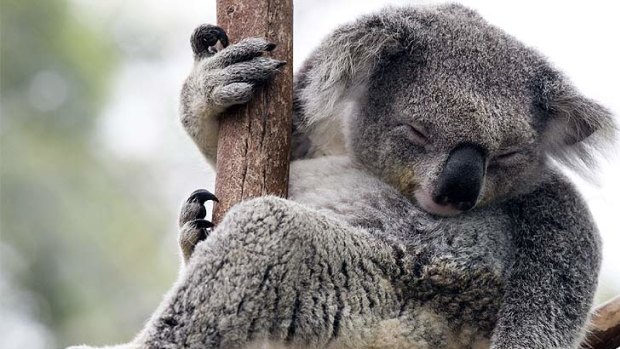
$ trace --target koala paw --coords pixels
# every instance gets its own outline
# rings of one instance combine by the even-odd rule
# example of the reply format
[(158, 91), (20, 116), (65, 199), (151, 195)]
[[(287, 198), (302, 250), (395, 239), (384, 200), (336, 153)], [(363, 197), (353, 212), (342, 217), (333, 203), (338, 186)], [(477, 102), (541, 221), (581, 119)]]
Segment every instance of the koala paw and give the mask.
[[(189, 102), (187, 106), (202, 106), (202, 110), (212, 114), (217, 114), (229, 106), (246, 103), (251, 99), (254, 87), (265, 82), (271, 78), (285, 62), (262, 56), (265, 52), (273, 50), (276, 45), (261, 38), (248, 38), (228, 47), (228, 39), (225, 32), (221, 28), (208, 25), (203, 25), (195, 30), (191, 42), (197, 63), (184, 88), (182, 100)], [(216, 45), (219, 41), (224, 48), (218, 51)], [(190, 114), (201, 112), (189, 110)]]
[(194, 31), (191, 40), (195, 61), (194, 68), (184, 83), (181, 94), (180, 118), (184, 128), (208, 160), (215, 162), (219, 125), (218, 116), (231, 106), (244, 104), (250, 101), (254, 93), (255, 87), (267, 81), (283, 66), (285, 62), (263, 56), (264, 53), (274, 49), (276, 45), (261, 38), (248, 38), (232, 45), (228, 45), (229, 40), (224, 30), (216, 26), (204, 25)]
[(183, 256), (185, 262), (187, 262), (192, 254), (197, 243), (205, 239), (213, 226), (213, 223), (204, 219), (206, 215), (206, 210), (203, 204), (207, 201), (218, 201), (215, 195), (204, 189), (200, 189), (193, 192), (183, 205), (180, 215), (179, 222), (180, 229), (179, 239), (179, 243)]

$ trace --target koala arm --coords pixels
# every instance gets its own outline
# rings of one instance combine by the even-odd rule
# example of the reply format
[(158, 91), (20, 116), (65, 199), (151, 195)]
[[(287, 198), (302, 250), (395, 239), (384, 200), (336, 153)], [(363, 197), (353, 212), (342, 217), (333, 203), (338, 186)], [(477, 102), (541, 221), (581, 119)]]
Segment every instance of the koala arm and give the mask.
[(586, 323), (596, 287), (601, 255), (601, 246), (598, 232), (585, 204), (573, 186), (559, 176), (555, 175), (536, 191), (512, 201), (507, 208), (514, 221), (513, 241), (515, 250), (514, 261), (507, 280), (505, 292), (496, 327), (493, 334), (491, 349), (520, 348), (578, 348), (583, 338)]
[(181, 93), (180, 118), (185, 129), (208, 161), (214, 165), (216, 161), (218, 132), (219, 125), (218, 118), (228, 107), (246, 103), (252, 98), (255, 87), (270, 79), (285, 62), (280, 61), (262, 56), (264, 52), (273, 50), (275, 45), (260, 38), (248, 38), (217, 52), (215, 48), (218, 41), (227, 45), (228, 39), (225, 33), (221, 28), (209, 25), (203, 25), (195, 30), (191, 40), (195, 60), (193, 69), (183, 85)]

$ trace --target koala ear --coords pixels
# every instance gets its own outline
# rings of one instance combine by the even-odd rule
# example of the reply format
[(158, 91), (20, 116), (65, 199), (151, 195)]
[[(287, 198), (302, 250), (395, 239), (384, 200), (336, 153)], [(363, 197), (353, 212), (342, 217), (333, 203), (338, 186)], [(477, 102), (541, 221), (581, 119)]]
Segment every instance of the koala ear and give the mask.
[(605, 132), (613, 127), (613, 120), (611, 114), (606, 108), (595, 102), (587, 98), (575, 93), (559, 96), (549, 102), (549, 107), (550, 117), (547, 133), (559, 145), (571, 146), (583, 141), (598, 132)]
[(607, 109), (596, 102), (582, 95), (564, 80), (553, 84), (546, 91), (544, 107), (547, 117), (547, 122), (543, 134), (544, 142), (546, 143), (549, 155), (567, 166), (585, 174), (595, 167), (597, 158), (614, 140), (616, 132), (616, 126), (612, 115)]
[(350, 24), (341, 27), (324, 39), (322, 43), (303, 65), (296, 76), (295, 89), (296, 118), (300, 120), (298, 127), (310, 136), (313, 146), (327, 145), (331, 148), (345, 149), (333, 144), (341, 142), (346, 138), (346, 125), (354, 113), (358, 101), (362, 99), (367, 90), (367, 83), (381, 60), (407, 49), (403, 43), (409, 40), (410, 31), (405, 29), (411, 27), (411, 19), (404, 13), (399, 12), (394, 9), (385, 9), (382, 13), (366, 16)]
[(354, 23), (341, 27), (323, 41), (320, 47), (315, 51), (306, 64), (306, 69), (302, 68), (301, 77), (304, 81), (297, 81), (297, 85), (302, 87), (299, 98), (303, 99), (308, 118), (306, 122), (311, 123), (337, 115), (343, 101), (352, 97), (360, 87), (364, 87), (379, 60), (400, 47), (398, 40), (395, 36), (396, 31), (379, 18), (369, 16), (361, 19)]

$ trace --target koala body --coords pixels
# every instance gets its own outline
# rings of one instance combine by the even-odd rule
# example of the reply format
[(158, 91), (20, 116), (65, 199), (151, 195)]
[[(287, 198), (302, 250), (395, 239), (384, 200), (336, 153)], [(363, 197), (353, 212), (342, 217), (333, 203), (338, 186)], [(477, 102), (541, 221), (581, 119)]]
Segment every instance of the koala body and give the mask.
[[(607, 110), (578, 93), (545, 59), (461, 5), (446, 6), (390, 8), (339, 28), (314, 52), (296, 77), (292, 159), (288, 200), (271, 197), (258, 198), (236, 205), (212, 233), (206, 235), (203, 202), (210, 197), (199, 193), (191, 196), (181, 213), (181, 245), (186, 262), (180, 278), (142, 332), (127, 348), (252, 348), (264, 346), (294, 348), (413, 348), (417, 349), (464, 348), (576, 348), (580, 345), (596, 285), (600, 261), (600, 243), (597, 231), (583, 199), (549, 159), (573, 165), (589, 162), (590, 149), (614, 129)], [(209, 161), (216, 162), (217, 116), (229, 106), (248, 102), (255, 86), (271, 77), (282, 63), (262, 56), (274, 47), (262, 39), (247, 39), (216, 52), (210, 48), (225, 36), (218, 27), (199, 27), (192, 40), (196, 63), (182, 90), (181, 122)]]

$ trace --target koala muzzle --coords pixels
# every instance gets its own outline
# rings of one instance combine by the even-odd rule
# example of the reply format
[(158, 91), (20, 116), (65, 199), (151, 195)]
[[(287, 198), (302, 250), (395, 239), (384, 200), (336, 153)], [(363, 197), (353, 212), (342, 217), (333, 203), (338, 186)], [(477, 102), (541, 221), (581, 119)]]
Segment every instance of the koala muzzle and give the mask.
[(476, 204), (483, 184), (486, 166), (485, 163), (485, 151), (480, 146), (473, 144), (463, 144), (453, 149), (449, 155), (439, 179), (433, 198), (436, 203), (443, 206), (451, 206), (461, 211), (465, 211), (473, 208)]

